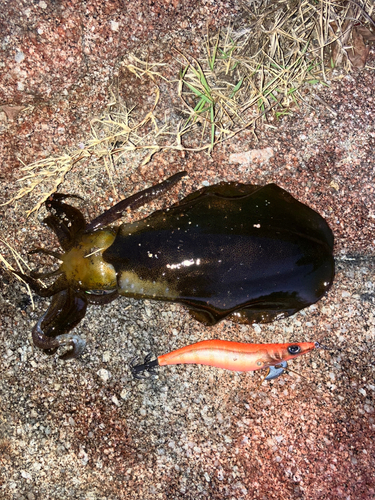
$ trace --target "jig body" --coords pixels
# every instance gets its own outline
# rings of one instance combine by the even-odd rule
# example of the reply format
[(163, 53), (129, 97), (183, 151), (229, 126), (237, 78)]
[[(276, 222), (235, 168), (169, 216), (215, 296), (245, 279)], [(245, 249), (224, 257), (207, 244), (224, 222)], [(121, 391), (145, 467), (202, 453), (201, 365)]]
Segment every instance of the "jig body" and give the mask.
[(207, 365), (233, 371), (244, 372), (268, 369), (266, 380), (274, 379), (281, 375), (287, 367), (287, 361), (309, 352), (314, 349), (322, 348), (326, 350), (326, 347), (317, 342), (311, 342), (272, 344), (253, 344), (227, 341), (214, 339), (198, 342), (160, 356), (151, 361), (151, 355), (146, 356), (143, 364), (135, 364), (136, 359), (130, 365), (132, 373), (135, 378), (142, 378), (141, 373), (145, 371), (153, 373), (156, 366), (161, 366), (183, 364), (190, 364)]

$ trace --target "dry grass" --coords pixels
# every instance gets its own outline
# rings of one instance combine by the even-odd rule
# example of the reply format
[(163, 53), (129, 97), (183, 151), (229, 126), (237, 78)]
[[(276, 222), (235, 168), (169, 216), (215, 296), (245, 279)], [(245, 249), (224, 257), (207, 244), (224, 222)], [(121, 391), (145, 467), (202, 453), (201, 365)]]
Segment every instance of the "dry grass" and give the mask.
[[(252, 70), (260, 66), (268, 70), (272, 63), (287, 69), (293, 62), (299, 59), (314, 61), (325, 79), (325, 66), (333, 67), (342, 62), (346, 70), (353, 69), (347, 51), (350, 45), (349, 41), (352, 28), (357, 24), (367, 24), (373, 27), (374, 23), (371, 18), (374, 11), (374, 3), (370, 0), (365, 0), (360, 4), (353, 0), (348, 1), (340, 0), (336, 2), (329, 0), (273, 0), (259, 1), (255, 0), (248, 12), (244, 26), (235, 31), (235, 39), (241, 42), (241, 54), (250, 61)], [(297, 83), (304, 82), (304, 78), (298, 77)], [(308, 75), (309, 71), (303, 72), (299, 76)]]
[[(166, 148), (175, 149), (182, 149), (179, 133), (176, 133), (172, 144), (161, 146), (156, 139), (166, 131), (159, 128), (154, 115), (154, 111), (159, 101), (159, 90), (155, 86), (155, 102), (153, 107), (146, 116), (138, 120), (132, 118), (132, 110), (128, 110), (125, 104), (114, 101), (108, 105), (108, 111), (102, 117), (93, 119), (91, 123), (91, 136), (86, 144), (82, 144), (80, 149), (72, 151), (58, 157), (51, 157), (34, 162), (27, 166), (22, 167), (22, 171), (27, 173), (17, 181), (22, 185), (16, 196), (6, 202), (8, 204), (26, 196), (38, 189), (39, 202), (27, 213), (28, 216), (39, 209), (44, 202), (59, 186), (63, 182), (66, 175), (75, 165), (85, 162), (93, 166), (102, 163), (112, 181), (110, 166), (119, 159), (122, 155), (140, 150), (145, 153), (143, 164), (147, 163), (156, 152)], [(112, 182), (113, 189), (116, 196), (116, 190)], [(152, 131), (148, 131), (151, 125)]]
[(360, 23), (374, 25), (371, 18), (374, 8), (370, 0), (366, 0), (362, 7), (352, 0), (338, 2), (311, 0), (255, 0), (248, 3), (240, 25), (235, 29), (230, 28), (213, 36), (208, 35), (205, 44), (205, 55), (198, 60), (188, 59), (181, 54), (181, 64), (186, 63), (181, 75), (180, 93), (188, 116), (187, 122), (202, 123), (201, 141), (207, 143), (209, 152), (218, 143), (236, 134), (273, 110), (276, 117), (280, 117), (304, 99), (303, 95), (311, 86), (319, 83), (327, 85), (328, 76), (333, 79), (332, 69), (341, 64), (345, 72), (352, 70), (352, 63), (347, 50), (354, 50), (349, 40), (353, 27)]
[[(91, 121), (91, 136), (86, 144), (82, 144), (80, 149), (68, 152), (61, 156), (42, 159), (21, 168), (25, 174), (17, 181), (22, 185), (17, 194), (3, 205), (9, 204), (22, 198), (27, 195), (36, 192), (39, 200), (31, 210), (26, 212), (27, 216), (38, 210), (51, 194), (57, 190), (67, 174), (74, 166), (84, 162), (90, 166), (103, 165), (112, 183), (113, 193), (117, 196), (116, 190), (112, 181), (111, 168), (124, 155), (139, 151), (144, 155), (140, 165), (147, 164), (155, 153), (165, 150), (187, 150), (195, 151), (206, 149), (206, 146), (195, 148), (187, 148), (182, 145), (182, 137), (191, 127), (178, 128), (170, 132), (168, 123), (160, 127), (154, 113), (159, 103), (160, 94), (158, 86), (155, 84), (155, 98), (153, 106), (144, 117), (139, 117), (133, 110), (129, 110), (125, 103), (114, 100), (108, 105), (106, 114)], [(138, 72), (141, 78), (154, 78), (158, 75), (163, 77), (156, 72), (150, 73), (132, 65), (131, 71)], [(147, 64), (139, 61), (140, 66)]]
[[(124, 155), (141, 152), (141, 164), (146, 164), (155, 153), (170, 149), (211, 152), (216, 145), (231, 138), (246, 128), (255, 127), (255, 122), (272, 112), (276, 118), (288, 113), (291, 107), (301, 102), (311, 86), (319, 83), (327, 84), (328, 78), (333, 78), (332, 69), (339, 64), (348, 72), (352, 66), (348, 51), (355, 49), (350, 39), (353, 27), (361, 23), (372, 27), (374, 6), (370, 0), (365, 0), (361, 6), (356, 1), (306, 0), (253, 0), (245, 5), (241, 21), (237, 26), (215, 34), (208, 33), (202, 45), (202, 58), (196, 59), (186, 54), (176, 53), (176, 58), (181, 68), (178, 80), (170, 81), (162, 74), (166, 64), (145, 62), (133, 56), (122, 66), (142, 80), (149, 79), (155, 86), (155, 97), (153, 107), (143, 116), (115, 98), (109, 105), (105, 114), (91, 122), (91, 138), (78, 150), (69, 152), (59, 157), (43, 159), (22, 168), (25, 174), (19, 181), (21, 186), (17, 194), (8, 204), (37, 190), (38, 202), (28, 215), (39, 208), (49, 195), (58, 189), (68, 172), (82, 161), (89, 165), (103, 165), (111, 179), (112, 166)], [(159, 81), (165, 81), (173, 94), (180, 98), (183, 118), (177, 125), (155, 115), (160, 103)]]
[[(26, 267), (29, 272), (30, 268), (28, 265), (19, 253), (10, 245), (4, 240), (0, 239), (0, 243), (4, 245), (11, 254), (13, 259), (16, 263), (19, 271), (24, 274)], [(15, 270), (0, 251), (0, 262), (7, 271), (11, 272)], [(20, 281), (26, 286), (28, 295), (29, 295), (31, 302), (33, 310), (34, 308), (34, 303), (32, 293), (30, 287), (20, 276), (14, 275)]]

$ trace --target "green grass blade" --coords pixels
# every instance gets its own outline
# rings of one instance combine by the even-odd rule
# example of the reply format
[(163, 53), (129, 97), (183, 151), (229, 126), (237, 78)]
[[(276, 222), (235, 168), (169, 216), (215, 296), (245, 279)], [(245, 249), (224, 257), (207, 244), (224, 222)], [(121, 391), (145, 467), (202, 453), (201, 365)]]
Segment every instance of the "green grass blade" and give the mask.
[(189, 83), (185, 81), (184, 82), (191, 91), (198, 97), (203, 100), (208, 104), (212, 104), (213, 102), (211, 98)]
[(241, 88), (244, 78), (241, 78), (234, 88), (233, 89), (230, 95), (230, 98), (234, 98), (233, 97), (238, 91)]

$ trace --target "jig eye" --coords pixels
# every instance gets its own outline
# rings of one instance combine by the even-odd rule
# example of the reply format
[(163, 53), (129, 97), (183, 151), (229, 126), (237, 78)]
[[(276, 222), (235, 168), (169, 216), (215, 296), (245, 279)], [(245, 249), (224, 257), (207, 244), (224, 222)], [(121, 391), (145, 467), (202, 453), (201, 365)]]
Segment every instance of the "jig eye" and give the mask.
[(301, 352), (301, 348), (297, 345), (292, 345), (287, 348), (287, 349), (289, 353), (293, 355), (297, 354)]

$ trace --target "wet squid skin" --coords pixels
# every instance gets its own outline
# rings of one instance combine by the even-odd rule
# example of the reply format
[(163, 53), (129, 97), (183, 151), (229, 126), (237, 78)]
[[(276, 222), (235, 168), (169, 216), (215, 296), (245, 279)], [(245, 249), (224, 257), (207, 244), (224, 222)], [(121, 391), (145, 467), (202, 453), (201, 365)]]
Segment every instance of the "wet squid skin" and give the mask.
[[(163, 194), (187, 173), (181, 172), (161, 183), (125, 199), (87, 224), (80, 211), (64, 202), (67, 195), (55, 194), (45, 204), (51, 213), (44, 221), (56, 234), (64, 254), (41, 249), (35, 250), (56, 257), (63, 262), (58, 271), (42, 275), (35, 273), (23, 277), (40, 296), (52, 297), (51, 305), (32, 330), (35, 345), (52, 354), (60, 345), (70, 345), (73, 349), (64, 355), (65, 359), (78, 356), (84, 348), (84, 341), (69, 332), (83, 319), (88, 304), (106, 304), (120, 295), (141, 299), (152, 299), (182, 303), (196, 319), (208, 325), (213, 325), (225, 318), (246, 323), (262, 323), (288, 316), (320, 299), (331, 285), (334, 276), (333, 235), (328, 225), (320, 215), (274, 184), (262, 186), (225, 182), (196, 191), (168, 209), (155, 212), (145, 219), (132, 223), (124, 223), (118, 227), (108, 227), (130, 209), (134, 209)], [(37, 277), (59, 276), (48, 288), (40, 287)]]

